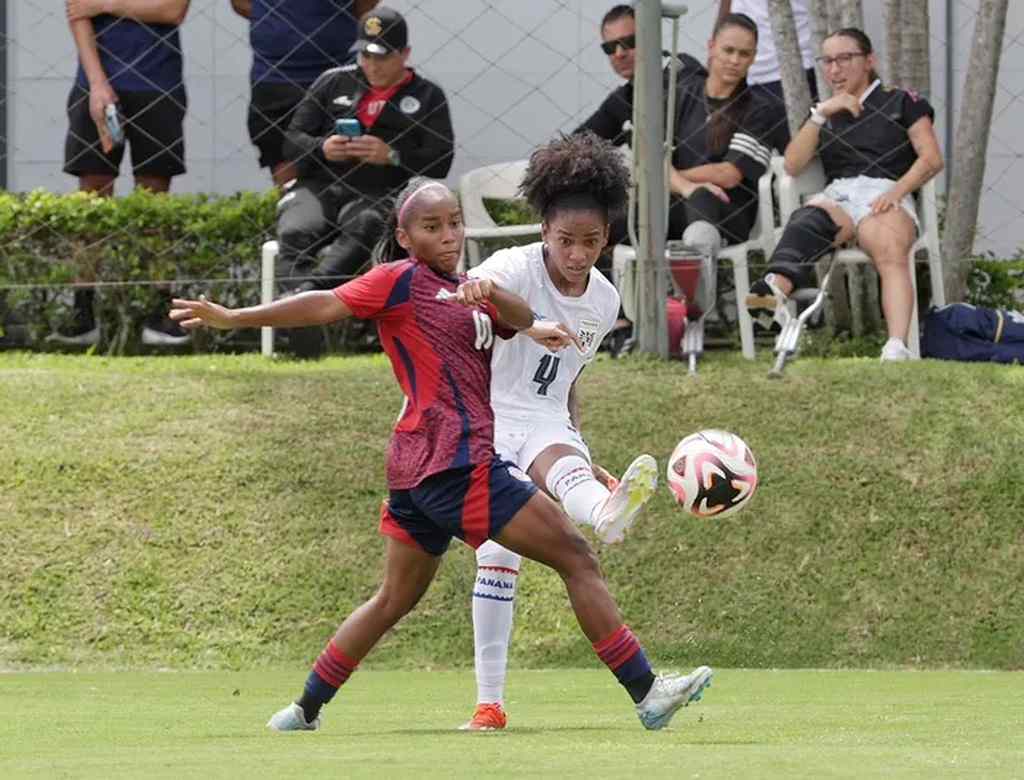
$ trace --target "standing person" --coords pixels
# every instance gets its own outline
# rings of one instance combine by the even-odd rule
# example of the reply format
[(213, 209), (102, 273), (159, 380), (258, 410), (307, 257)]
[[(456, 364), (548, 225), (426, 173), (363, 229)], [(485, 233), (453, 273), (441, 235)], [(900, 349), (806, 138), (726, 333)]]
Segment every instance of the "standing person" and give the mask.
[[(183, 122), (187, 106), (179, 28), (189, 8), (189, 0), (66, 0), (67, 16), (78, 54), (79, 66), (67, 102), (69, 127), (65, 143), (64, 172), (77, 177), (80, 190), (111, 197), (126, 146), (130, 148), (135, 187), (157, 192), (168, 192), (172, 178), (185, 172)], [(69, 345), (88, 346), (99, 342), (100, 331), (94, 316), (95, 293), (89, 290), (75, 292), (75, 319), (69, 332), (52, 334), (48, 340)], [(163, 304), (144, 329), (141, 337), (144, 344), (171, 346), (183, 343), (189, 338), (166, 318)]]
[(852, 240), (870, 256), (881, 278), (882, 306), (889, 337), (880, 355), (882, 362), (908, 360), (912, 355), (906, 345), (914, 304), (910, 251), (920, 227), (912, 195), (944, 168), (933, 125), (934, 111), (928, 101), (913, 92), (882, 85), (876, 71), (877, 63), (869, 37), (858, 28), (844, 28), (830, 34), (823, 43), (820, 60), (834, 95), (816, 106), (785, 152), (785, 170), (795, 177), (818, 155), (823, 163), (827, 187), (792, 214), (769, 261), (768, 274), (753, 284), (746, 303), (753, 317), (769, 323), (779, 305), (797, 288), (810, 285), (814, 262), (840, 245)]
[(758, 180), (770, 164), (769, 133), (775, 121), (785, 111), (763, 103), (747, 88), (746, 77), (759, 45), (758, 27), (744, 14), (730, 14), (716, 24), (708, 51), (708, 72), (706, 76), (693, 76), (681, 82), (674, 153), (669, 178), (670, 190), (669, 235), (703, 251), (706, 256), (714, 258), (721, 246), (746, 241), (756, 220), (758, 211)]
[[(756, 95), (777, 109), (782, 118), (773, 128), (770, 136), (771, 146), (780, 152), (784, 151), (790, 140), (789, 128), (785, 110), (785, 98), (782, 85), (779, 55), (775, 42), (767, 0), (719, 0), (718, 24), (731, 13), (741, 13), (751, 17), (760, 31), (757, 56), (749, 71), (747, 80)], [(793, 14), (801, 56), (813, 102), (819, 100), (814, 65), (814, 49), (812, 41), (812, 25), (807, 0), (791, 0)]]
[(250, 138), (259, 151), (259, 165), (270, 170), (274, 184), (280, 188), (296, 177), (296, 168), (284, 153), (284, 136), (296, 108), (310, 86), (324, 71), (344, 64), (351, 59), (351, 48), (357, 37), (357, 20), (377, 5), (380, 0), (230, 0), (234, 11), (250, 21), (250, 44), (254, 55), (250, 75), (251, 94), (247, 122)]
[(384, 577), (378, 592), (345, 619), (316, 661), (298, 701), (273, 714), (267, 726), (276, 731), (314, 730), (320, 728), (320, 713), (380, 638), (413, 608), (426, 591), (453, 536), (476, 548), (490, 537), (509, 549), (554, 568), (562, 577), (580, 625), (597, 653), (629, 693), (645, 728), (662, 729), (679, 708), (700, 697), (713, 672), (704, 666), (687, 676), (654, 676), (638, 640), (624, 623), (603, 579), (595, 554), (561, 511), (514, 466), (498, 458), (493, 449), (493, 413), (490, 407), (491, 352), (495, 333), (503, 338), (530, 327), (534, 319), (527, 302), (487, 279), (466, 280), (455, 275), (462, 248), (463, 228), (457, 199), (441, 182), (415, 179), (399, 194), (392, 214), (394, 239), (410, 257), (386, 263), (333, 290), (307, 292), (264, 305), (234, 311), (206, 301), (177, 300), (172, 316), (188, 327), (301, 327), (355, 316), (377, 320), (381, 340), (406, 399), (389, 446), (387, 471), (389, 495), (381, 510), (381, 533), (387, 537)]
[[(604, 469), (594, 463), (580, 431), (581, 417), (577, 383), (584, 368), (595, 358), (598, 345), (614, 326), (619, 309), (619, 294), (594, 267), (608, 239), (610, 218), (625, 209), (630, 175), (617, 148), (589, 132), (558, 138), (533, 153), (521, 187), (528, 203), (542, 216), (542, 242), (499, 251), (469, 272), (472, 277), (490, 280), (525, 299), (532, 310), (566, 326), (577, 341), (556, 354), (530, 339), (518, 338), (497, 343), (492, 358), (491, 404), (495, 414), (495, 447), (500, 457), (515, 464), (556, 501), (575, 524), (591, 526), (603, 543), (619, 542), (657, 487), (657, 463), (649, 454), (637, 457), (617, 484)], [(474, 716), (462, 729), (487, 730), (505, 728), (504, 692), (517, 582), (522, 556), (489, 539), (476, 550), (477, 574), (472, 593), (472, 605), (478, 697)]]

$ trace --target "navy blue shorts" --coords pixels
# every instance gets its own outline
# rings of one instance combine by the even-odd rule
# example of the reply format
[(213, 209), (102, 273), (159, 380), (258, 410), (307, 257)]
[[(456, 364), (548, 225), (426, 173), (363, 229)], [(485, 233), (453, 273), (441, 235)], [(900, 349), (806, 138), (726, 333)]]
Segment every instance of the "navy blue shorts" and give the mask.
[(457, 537), (475, 549), (488, 539), (496, 536), (537, 491), (537, 487), (516, 466), (495, 456), (492, 461), (462, 468), (448, 470), (432, 475), (410, 490), (390, 490), (389, 499), (382, 505), (380, 533), (439, 557), (446, 551), (452, 538)]

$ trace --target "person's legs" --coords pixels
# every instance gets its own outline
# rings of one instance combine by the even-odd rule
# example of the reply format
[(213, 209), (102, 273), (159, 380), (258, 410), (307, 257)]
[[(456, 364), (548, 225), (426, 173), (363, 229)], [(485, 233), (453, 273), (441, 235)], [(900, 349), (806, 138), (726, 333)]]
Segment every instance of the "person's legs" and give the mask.
[(882, 307), (890, 340), (898, 340), (905, 350), (914, 304), (911, 274), (913, 270), (909, 255), (915, 238), (916, 228), (913, 221), (901, 207), (895, 207), (886, 212), (864, 218), (857, 227), (857, 243), (872, 259), (881, 279), (882, 297)]
[(309, 180), (299, 179), (281, 198), (277, 207), (277, 235), (279, 246), (276, 275), (282, 288), (290, 291), (296, 289), (302, 281), (311, 277), (316, 261), (315, 253), (325, 238), (334, 230), (333, 215), (337, 208), (335, 197), (326, 183), (320, 180)]
[(323, 253), (322, 258), (314, 273), (314, 282), (320, 290), (332, 287), (345, 281), (354, 276), (369, 262), (373, 249), (381, 238), (385, 226), (386, 218), (381, 202), (368, 197), (350, 197), (341, 202), (336, 215), (337, 237)]
[(302, 694), (296, 703), (276, 713), (267, 725), (272, 729), (282, 731), (318, 728), (317, 718), (322, 707), (330, 701), (381, 637), (418, 603), (436, 574), (441, 558), (424, 550), (416, 545), (389, 538), (387, 542), (384, 577), (379, 590), (344, 620), (317, 659), (308, 677)]

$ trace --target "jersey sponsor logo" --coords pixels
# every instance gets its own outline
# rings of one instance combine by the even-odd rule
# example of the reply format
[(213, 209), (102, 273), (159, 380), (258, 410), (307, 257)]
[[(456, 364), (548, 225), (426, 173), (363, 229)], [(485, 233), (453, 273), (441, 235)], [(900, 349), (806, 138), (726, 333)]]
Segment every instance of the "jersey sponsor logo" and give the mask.
[(399, 107), (402, 112), (406, 114), (413, 114), (419, 111), (421, 107), (421, 103), (415, 96), (404, 96), (399, 103)]
[(493, 330), (493, 324), (490, 317), (485, 313), (478, 310), (473, 310), (472, 314), (475, 331), (475, 348), (478, 350), (485, 350), (490, 349), (493, 344), (494, 337)]
[(586, 319), (581, 319), (577, 331), (577, 336), (580, 346), (580, 351), (584, 354), (591, 352), (596, 346), (596, 340), (602, 324), (598, 321)]
[(353, 97), (346, 95), (335, 97), (332, 102), (336, 105), (340, 107), (351, 107), (353, 103)]

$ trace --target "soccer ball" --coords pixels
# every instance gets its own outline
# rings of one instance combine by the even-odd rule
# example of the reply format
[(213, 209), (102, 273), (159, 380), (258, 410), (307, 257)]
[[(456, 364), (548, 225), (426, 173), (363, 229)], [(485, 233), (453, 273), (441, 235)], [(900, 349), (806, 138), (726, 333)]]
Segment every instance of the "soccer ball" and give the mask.
[(742, 439), (734, 434), (719, 430), (704, 430), (686, 437), (678, 443), (668, 462), (667, 471), (668, 484), (678, 503), (689, 513), (699, 518), (722, 517), (736, 513), (749, 503), (756, 489), (758, 481), (756, 463), (750, 449)]

